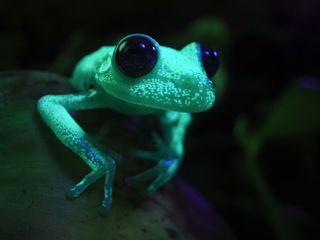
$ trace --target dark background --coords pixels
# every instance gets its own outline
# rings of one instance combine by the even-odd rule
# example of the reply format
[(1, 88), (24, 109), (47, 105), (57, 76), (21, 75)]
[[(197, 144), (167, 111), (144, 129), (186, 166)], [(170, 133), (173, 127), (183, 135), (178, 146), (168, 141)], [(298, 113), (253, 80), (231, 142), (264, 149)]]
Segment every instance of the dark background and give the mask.
[(13, 1), (5, 0), (0, 2), (0, 70), (31, 69), (50, 71), (69, 76), (75, 64), (81, 57), (103, 45), (113, 45), (126, 34), (139, 32), (151, 35), (161, 44), (179, 49), (191, 41), (200, 41), (220, 51), (226, 77), (218, 82), (218, 101), (211, 111), (195, 115), (195, 119), (186, 141), (186, 157), (180, 173), (211, 201), (217, 208), (238, 239), (319, 239), (319, 186), (320, 124), (319, 120), (320, 70), (320, 1), (314, 0), (287, 0), (199, 1), (96, 1)]

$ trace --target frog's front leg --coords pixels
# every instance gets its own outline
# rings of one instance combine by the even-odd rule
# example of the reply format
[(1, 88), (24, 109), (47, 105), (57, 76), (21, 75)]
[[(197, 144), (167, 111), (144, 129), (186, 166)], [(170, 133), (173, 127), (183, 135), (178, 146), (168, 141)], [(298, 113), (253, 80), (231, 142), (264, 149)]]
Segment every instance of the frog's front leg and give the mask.
[(77, 110), (99, 108), (103, 107), (98, 95), (94, 90), (91, 90), (86, 93), (62, 95), (48, 95), (41, 98), (38, 102), (38, 109), (43, 119), (46, 123), (53, 131), (63, 144), (65, 145), (81, 157), (92, 170), (89, 174), (84, 177), (79, 183), (74, 186), (67, 192), (67, 196), (72, 199), (78, 197), (88, 186), (96, 181), (104, 175), (106, 176), (105, 180), (104, 199), (102, 205), (102, 212), (106, 212), (110, 208), (112, 197), (112, 185), (114, 178), (116, 167), (115, 161), (96, 147), (84, 131), (75, 121), (68, 112), (68, 110)]
[(156, 179), (149, 185), (146, 191), (147, 195), (151, 194), (167, 182), (174, 176), (180, 165), (184, 154), (184, 148), (183, 144), (187, 128), (191, 121), (191, 114), (178, 112), (169, 111), (160, 117), (160, 121), (162, 133), (162, 137), (155, 134), (154, 139), (157, 145), (158, 151), (154, 152), (139, 150), (135, 152), (135, 156), (140, 158), (152, 160), (156, 162), (155, 166), (135, 176), (129, 178), (125, 181), (130, 185), (152, 178)]

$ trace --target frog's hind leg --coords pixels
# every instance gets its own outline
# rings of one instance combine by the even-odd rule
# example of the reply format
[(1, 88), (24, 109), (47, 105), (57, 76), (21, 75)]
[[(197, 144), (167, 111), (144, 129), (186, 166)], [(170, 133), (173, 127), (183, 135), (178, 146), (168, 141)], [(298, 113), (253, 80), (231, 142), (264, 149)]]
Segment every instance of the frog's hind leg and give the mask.
[(155, 143), (157, 149), (156, 151), (152, 151), (144, 150), (139, 149), (132, 152), (132, 155), (135, 157), (155, 162), (159, 162), (163, 156), (164, 152), (161, 150), (165, 149), (165, 146), (163, 141), (157, 132), (154, 132), (152, 135), (153, 140)]
[(172, 159), (168, 158), (170, 159), (160, 159), (157, 164), (153, 167), (142, 172), (132, 177), (127, 178), (125, 181), (126, 184), (130, 186), (135, 185), (138, 183), (151, 179), (154, 179), (151, 184), (147, 188), (145, 193), (147, 196), (150, 195), (167, 182), (174, 176), (176, 171), (180, 165), (181, 159), (172, 158)]
[(116, 166), (115, 161), (109, 156), (105, 154), (95, 146), (87, 135), (83, 130), (68, 113), (68, 110), (77, 110), (98, 108), (102, 108), (101, 102), (95, 92), (91, 91), (86, 93), (62, 95), (48, 95), (41, 98), (38, 102), (38, 109), (43, 119), (64, 145), (65, 145), (81, 157), (92, 170), (89, 174), (82, 179), (79, 183), (74, 186), (66, 193), (69, 198), (76, 198), (90, 185), (96, 181), (104, 175), (106, 175), (105, 182), (105, 196), (102, 205), (103, 209), (109, 209), (110, 207), (112, 196), (112, 187)]
[(159, 170), (157, 166), (155, 166), (151, 168), (147, 170), (146, 170), (143, 172), (132, 177), (127, 178), (125, 181), (126, 184), (130, 186), (133, 185), (134, 185), (142, 181), (148, 180), (157, 176), (159, 172)]

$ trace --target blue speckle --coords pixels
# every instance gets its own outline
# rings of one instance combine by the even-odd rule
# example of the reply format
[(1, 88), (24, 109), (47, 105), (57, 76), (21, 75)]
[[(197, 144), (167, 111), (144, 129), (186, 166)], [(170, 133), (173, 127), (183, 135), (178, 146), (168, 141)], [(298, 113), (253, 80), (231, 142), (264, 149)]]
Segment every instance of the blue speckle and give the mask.
[(84, 139), (85, 138), (80, 138), (80, 144), (89, 156), (90, 156), (94, 159), (98, 161), (100, 160), (100, 159), (92, 149), (93, 148), (90, 148)]
[(169, 159), (163, 162), (163, 166), (167, 167), (171, 166), (174, 162), (176, 160), (172, 159)]

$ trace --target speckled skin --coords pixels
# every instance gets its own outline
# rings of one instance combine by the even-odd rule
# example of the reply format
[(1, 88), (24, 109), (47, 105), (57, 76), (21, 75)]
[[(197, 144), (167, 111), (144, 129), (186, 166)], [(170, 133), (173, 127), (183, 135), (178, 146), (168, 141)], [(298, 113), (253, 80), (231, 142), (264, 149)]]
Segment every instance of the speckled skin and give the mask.
[(38, 102), (38, 109), (43, 119), (60, 140), (64, 144), (81, 157), (91, 169), (92, 171), (66, 193), (69, 198), (76, 198), (91, 184), (105, 175), (104, 197), (101, 210), (104, 214), (110, 209), (112, 198), (112, 186), (117, 164), (112, 157), (98, 149), (90, 140), (90, 138), (69, 114), (67, 110), (76, 110), (106, 108), (112, 109), (126, 114), (135, 115), (157, 114), (162, 131), (162, 136), (155, 135), (154, 139), (159, 149), (156, 153), (139, 150), (134, 154), (138, 157), (155, 161), (155, 166), (133, 177), (127, 179), (127, 184), (134, 184), (152, 178), (156, 178), (145, 192), (151, 194), (174, 176), (181, 162), (184, 152), (183, 144), (186, 130), (192, 118), (190, 113), (204, 111), (212, 107), (215, 99), (215, 92), (211, 80), (207, 76), (201, 62), (196, 43), (191, 43), (180, 51), (166, 47), (158, 46), (158, 60), (156, 66), (146, 75), (136, 78), (128, 77), (117, 68), (114, 59), (114, 46), (106, 46), (83, 58), (76, 67), (70, 82), (79, 92), (78, 94), (56, 95), (48, 95), (41, 98)]

